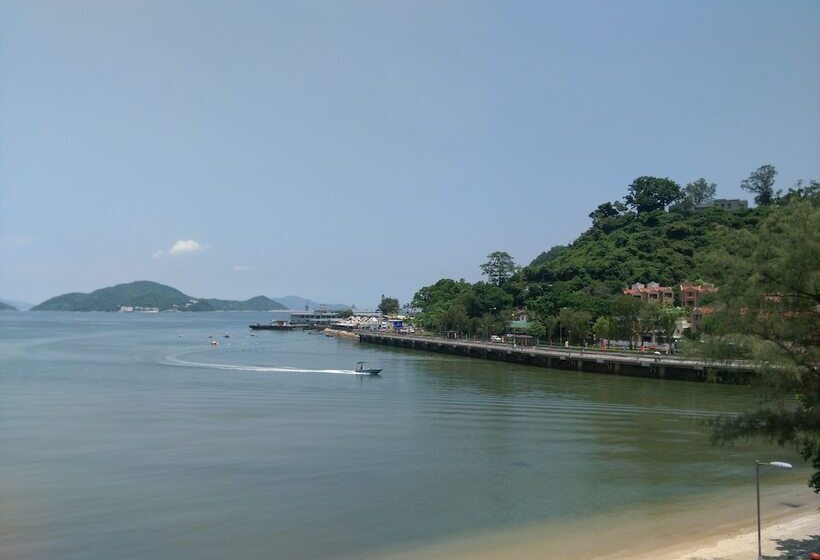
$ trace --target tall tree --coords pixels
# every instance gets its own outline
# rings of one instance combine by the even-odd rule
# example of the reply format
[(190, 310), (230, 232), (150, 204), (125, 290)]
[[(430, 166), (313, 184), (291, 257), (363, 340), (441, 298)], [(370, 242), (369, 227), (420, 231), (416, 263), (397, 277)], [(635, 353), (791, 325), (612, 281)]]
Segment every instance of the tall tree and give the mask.
[(491, 253), (487, 256), (488, 261), (480, 266), (483, 275), (486, 275), (493, 284), (500, 285), (513, 276), (519, 269), (512, 258), (508, 253), (501, 251), (496, 251)]
[(638, 213), (664, 209), (669, 205), (681, 199), (683, 194), (679, 185), (674, 181), (668, 178), (662, 178), (647, 176), (643, 176), (634, 180), (629, 187), (629, 192), (625, 197), (626, 203), (634, 208)]
[(612, 338), (615, 332), (615, 328), (613, 322), (609, 317), (599, 316), (596, 320), (593, 326), (593, 332), (596, 338), (601, 341)]
[(591, 328), (590, 324), (592, 317), (590, 313), (583, 311), (578, 311), (567, 308), (560, 310), (558, 318), (560, 325), (570, 342), (584, 342)]
[(778, 208), (764, 219), (755, 230), (726, 230), (721, 233), (721, 249), (707, 257), (706, 265), (721, 288), (717, 295), (722, 307), (704, 323), (705, 340), (694, 349), (703, 356), (717, 362), (740, 359), (748, 360), (757, 373), (755, 379), (764, 399), (759, 409), (738, 417), (722, 418), (715, 423), (714, 439), (719, 442), (728, 442), (751, 436), (758, 436), (786, 445), (794, 445), (815, 469), (809, 484), (820, 493), (820, 351), (818, 347), (820, 328), (820, 199), (816, 195), (809, 198), (797, 198)]
[(757, 205), (764, 206), (772, 204), (779, 193), (775, 193), (774, 188), (774, 183), (777, 172), (774, 166), (766, 164), (752, 172), (748, 178), (743, 180), (740, 186), (745, 190), (755, 194), (754, 200)]
[(378, 310), (380, 311), (385, 315), (393, 315), (397, 313), (400, 308), (398, 298), (386, 297), (382, 294), (380, 305), (379, 303)]
[(634, 342), (639, 331), (640, 323), (640, 312), (642, 304), (640, 300), (634, 297), (625, 295), (619, 295), (613, 299), (613, 320), (615, 327), (615, 331), (618, 337), (629, 341), (630, 348), (634, 348)]
[(696, 206), (709, 203), (713, 201), (717, 190), (717, 185), (714, 183), (710, 183), (703, 178), (700, 178), (685, 185), (682, 190), (683, 194), (681, 199), (675, 206), (676, 209), (680, 209), (686, 211), (692, 211)]

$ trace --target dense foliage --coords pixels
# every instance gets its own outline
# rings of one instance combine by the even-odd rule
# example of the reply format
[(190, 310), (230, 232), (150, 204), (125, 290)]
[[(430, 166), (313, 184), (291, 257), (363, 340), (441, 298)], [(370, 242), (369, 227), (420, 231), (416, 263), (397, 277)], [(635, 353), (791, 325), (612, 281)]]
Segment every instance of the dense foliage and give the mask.
[(244, 301), (193, 298), (172, 287), (149, 281), (138, 281), (104, 288), (88, 293), (70, 293), (52, 298), (32, 308), (32, 311), (119, 311), (121, 306), (142, 307), (154, 307), (164, 310), (177, 308), (184, 311), (247, 310), (267, 311), (273, 309), (285, 309), (282, 305), (264, 296), (260, 296)]
[(759, 168), (750, 174), (750, 176), (741, 183), (741, 188), (755, 195), (754, 200), (757, 205), (764, 206), (772, 204), (780, 193), (776, 193), (774, 189), (775, 178), (777, 174), (776, 169), (770, 165), (764, 165)]
[(512, 258), (508, 253), (501, 251), (496, 251), (488, 254), (488, 261), (480, 266), (483, 275), (487, 276), (491, 283), (498, 286), (510, 279), (519, 269)]
[(513, 298), (501, 287), (483, 282), (471, 284), (461, 280), (442, 279), (430, 286), (424, 287), (416, 293), (411, 303), (413, 307), (422, 310), (416, 319), (423, 327), (431, 331), (456, 331), (472, 334), (486, 335), (504, 330), (513, 307)]
[[(794, 198), (806, 198), (817, 190), (816, 183), (800, 184), (783, 196), (774, 191), (771, 205), (733, 211), (716, 208), (695, 208), (715, 199), (716, 185), (702, 178), (680, 187), (670, 179), (641, 176), (630, 185), (623, 201), (606, 202), (591, 212), (592, 226), (568, 246), (554, 246), (519, 271), (507, 253), (494, 252), (480, 269), (490, 277), (490, 283), (475, 283), (444, 279), (419, 291), (411, 304), (421, 311), (418, 321), (430, 331), (459, 330), (468, 334), (487, 333), (491, 327), (481, 327), (492, 321), (509, 322), (512, 309), (527, 310), (532, 334), (544, 340), (565, 340), (570, 335), (572, 343), (612, 338), (633, 342), (648, 334), (670, 336), (679, 313), (672, 310), (658, 315), (658, 310), (623, 297), (622, 290), (633, 283), (654, 281), (673, 288), (683, 281), (715, 281), (704, 266), (704, 257), (724, 241), (714, 234), (718, 231), (754, 231), (765, 217)], [(586, 319), (587, 328), (580, 328), (581, 318)], [(488, 288), (498, 288), (489, 298)]]
[(814, 192), (792, 197), (787, 203), (775, 209), (753, 230), (737, 231), (723, 228), (715, 235), (721, 241), (706, 258), (704, 267), (721, 285), (718, 311), (704, 322), (705, 339), (692, 345), (692, 351), (708, 359), (720, 361), (742, 359), (753, 362), (758, 374), (756, 381), (762, 397), (759, 410), (737, 417), (723, 418), (716, 422), (715, 440), (725, 443), (752, 436), (768, 438), (784, 445), (794, 445), (815, 469), (809, 484), (820, 493), (820, 351), (817, 346), (820, 341), (820, 199)]
[(400, 306), (398, 299), (393, 297), (386, 297), (382, 295), (380, 303), (377, 308), (381, 312), (385, 315), (394, 315), (398, 313)]
[(652, 211), (639, 214), (623, 209), (604, 216), (600, 214), (593, 216), (593, 225), (568, 248), (552, 260), (541, 264), (535, 262), (521, 271), (520, 277), (527, 291), (527, 302), (536, 305), (549, 315), (555, 315), (564, 307), (586, 310), (595, 316), (611, 313), (614, 295), (632, 283), (656, 281), (663, 285), (673, 285), (684, 280), (695, 280), (702, 276), (700, 260), (704, 252), (710, 249), (714, 241), (709, 233), (720, 226), (736, 229), (754, 228), (760, 218), (760, 210), (734, 212), (712, 209), (697, 213)]

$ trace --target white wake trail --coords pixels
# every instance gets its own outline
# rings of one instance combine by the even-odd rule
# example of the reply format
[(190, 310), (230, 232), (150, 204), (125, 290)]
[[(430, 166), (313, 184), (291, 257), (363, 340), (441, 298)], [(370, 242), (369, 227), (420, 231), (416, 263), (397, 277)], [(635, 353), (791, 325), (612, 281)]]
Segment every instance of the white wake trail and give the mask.
[(180, 359), (178, 354), (173, 354), (166, 357), (167, 364), (189, 367), (206, 368), (234, 371), (241, 371), (271, 373), (320, 373), (354, 375), (367, 375), (354, 370), (340, 369), (309, 369), (289, 367), (280, 367), (258, 366), (238, 364), (225, 364), (196, 362)]

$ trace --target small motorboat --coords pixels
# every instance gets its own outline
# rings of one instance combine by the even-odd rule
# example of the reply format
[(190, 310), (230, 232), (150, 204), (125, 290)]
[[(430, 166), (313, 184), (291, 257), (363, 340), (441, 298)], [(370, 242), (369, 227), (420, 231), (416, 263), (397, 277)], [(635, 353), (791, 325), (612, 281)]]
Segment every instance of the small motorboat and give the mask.
[(367, 367), (368, 364), (364, 362), (357, 362), (356, 364), (355, 371), (358, 373), (370, 375), (379, 375), (383, 368), (377, 368)]

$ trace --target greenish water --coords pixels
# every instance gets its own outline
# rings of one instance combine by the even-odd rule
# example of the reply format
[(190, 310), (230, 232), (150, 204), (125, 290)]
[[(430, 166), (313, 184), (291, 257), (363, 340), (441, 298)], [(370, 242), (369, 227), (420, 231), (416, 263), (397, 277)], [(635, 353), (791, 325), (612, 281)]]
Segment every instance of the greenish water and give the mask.
[[(261, 332), (251, 337), (246, 325), (269, 319), (262, 313), (159, 314), (2, 313), (0, 325), (0, 558), (198, 558), (352, 559), (388, 548), (421, 544), (464, 533), (562, 521), (655, 501), (668, 502), (747, 483), (755, 458), (794, 459), (790, 454), (757, 444), (715, 449), (700, 421), (720, 412), (739, 411), (754, 404), (744, 388), (636, 379), (542, 369), (378, 347), (304, 333)], [(381, 378), (361, 377), (350, 371), (357, 360), (374, 362), (385, 369)], [(208, 346), (208, 335), (219, 338), (219, 348)]]

